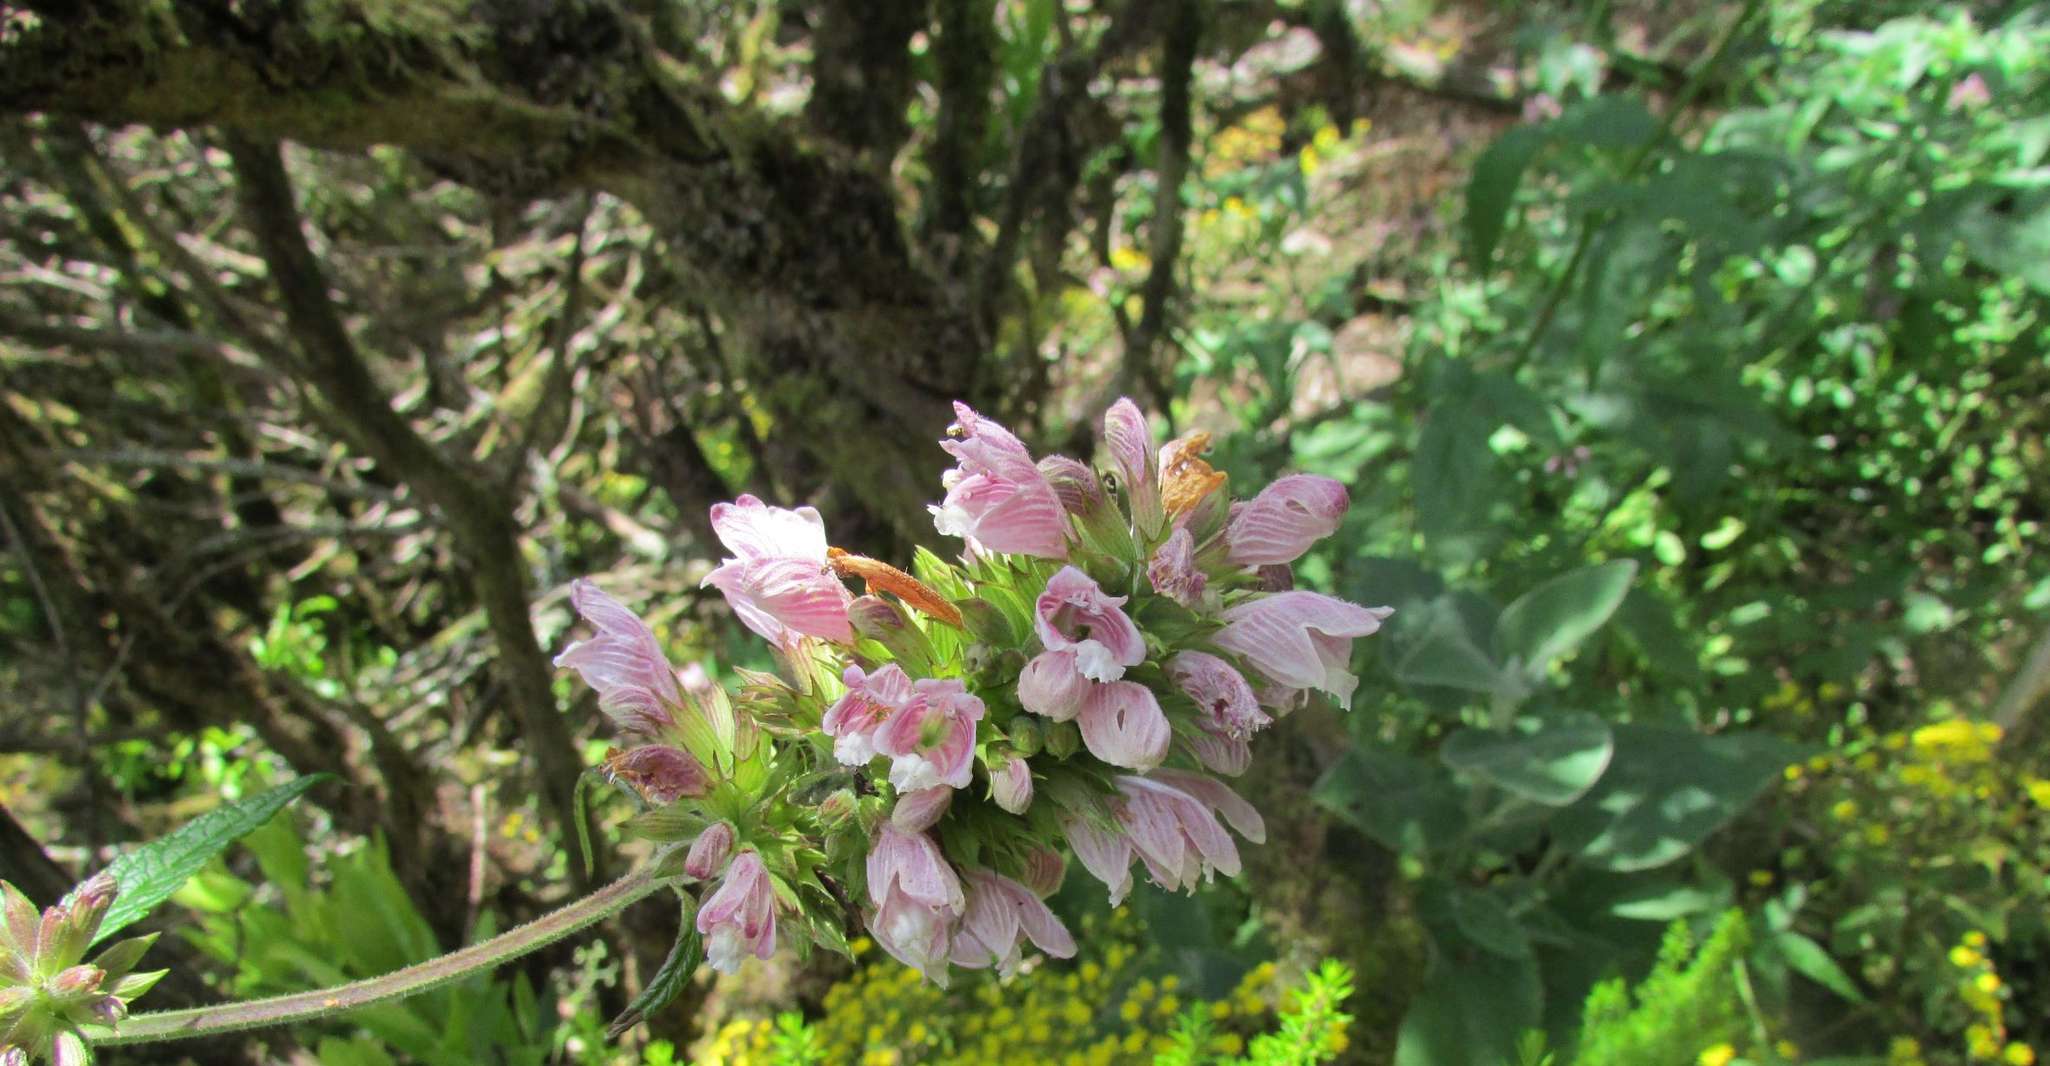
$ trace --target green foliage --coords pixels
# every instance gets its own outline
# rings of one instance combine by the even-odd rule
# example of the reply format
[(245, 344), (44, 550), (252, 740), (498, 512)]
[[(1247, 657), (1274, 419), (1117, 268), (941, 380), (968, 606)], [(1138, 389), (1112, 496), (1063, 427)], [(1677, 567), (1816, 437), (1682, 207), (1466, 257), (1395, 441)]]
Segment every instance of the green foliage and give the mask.
[(1715, 1045), (1740, 1045), (1750, 1040), (1753, 1032), (1744, 1004), (1742, 966), (1751, 941), (1749, 928), (1740, 910), (1725, 913), (1698, 947), (1684, 922), (1669, 926), (1652, 971), (1633, 988), (1622, 977), (1603, 982), (1588, 993), (1574, 1066), (1633, 1066), (1645, 1063), (1691, 1063)]

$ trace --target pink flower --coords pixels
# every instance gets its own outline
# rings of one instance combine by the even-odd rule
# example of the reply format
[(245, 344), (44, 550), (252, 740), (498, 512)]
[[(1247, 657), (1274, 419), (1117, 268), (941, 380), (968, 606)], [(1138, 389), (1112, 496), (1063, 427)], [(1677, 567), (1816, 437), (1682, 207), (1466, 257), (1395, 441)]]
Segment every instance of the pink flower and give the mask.
[(684, 870), (687, 876), (699, 880), (708, 880), (717, 875), (725, 866), (731, 854), (735, 840), (734, 830), (730, 824), (722, 821), (714, 823), (703, 830), (692, 844), (686, 856)]
[(1336, 531), (1350, 503), (1346, 487), (1333, 479), (1311, 475), (1295, 475), (1281, 478), (1264, 488), (1254, 499), (1235, 508), (1227, 525), (1228, 562), (1239, 567), (1289, 563), (1300, 557), (1312, 544)]
[(641, 619), (585, 578), (572, 583), (571, 600), (576, 611), (598, 631), (592, 638), (573, 643), (553, 661), (556, 667), (576, 669), (586, 683), (598, 691), (601, 709), (625, 732), (658, 737), (674, 723), (671, 710), (682, 702), (676, 676), (653, 633)]
[(1067, 865), (1059, 851), (1052, 847), (1041, 845), (1034, 848), (1026, 854), (1022, 873), (1023, 883), (1042, 898), (1049, 896), (1058, 891), (1064, 880)]
[(1017, 692), (1020, 703), (1026, 710), (1059, 721), (1069, 721), (1079, 712), (1092, 684), (1082, 675), (1076, 664), (1076, 653), (1070, 650), (1042, 652), (1027, 663), (1020, 675)]
[(929, 829), (943, 817), (951, 804), (954, 790), (946, 787), (936, 787), (916, 791), (900, 793), (890, 815), (890, 826), (907, 833), (918, 833)]
[(710, 779), (704, 767), (687, 752), (667, 744), (645, 744), (620, 753), (616, 748), (606, 756), (603, 769), (614, 779), (626, 783), (650, 803), (659, 806), (673, 803), (684, 796), (702, 796), (710, 787)]
[(1208, 577), (1197, 567), (1194, 540), (1186, 525), (1178, 525), (1155, 552), (1148, 565), (1148, 578), (1155, 591), (1171, 598), (1186, 607), (1195, 608), (1201, 604)]
[(894, 757), (889, 780), (900, 792), (934, 788), (943, 785), (953, 788), (967, 787), (971, 776), (977, 723), (984, 714), (984, 702), (966, 692), (964, 684), (956, 679), (922, 679), (914, 682), (914, 698), (874, 735), (875, 750)]
[(1119, 828), (1098, 826), (1078, 814), (1068, 813), (1061, 817), (1060, 826), (1077, 858), (1089, 872), (1109, 888), (1109, 904), (1114, 907), (1123, 901), (1131, 887), (1130, 865), (1132, 857), (1132, 844)]
[(1083, 517), (1094, 513), (1108, 501), (1099, 477), (1085, 464), (1068, 456), (1050, 455), (1040, 460), (1037, 465), (1063, 507), (1072, 516)]
[(774, 950), (775, 921), (773, 888), (759, 855), (751, 850), (736, 855), (719, 887), (704, 902), (697, 915), (696, 928), (705, 938), (705, 954), (713, 969), (726, 973), (735, 973), (748, 954), (767, 960)]
[(1068, 518), (1061, 502), (1021, 441), (995, 422), (982, 417), (962, 403), (955, 402), (956, 422), (948, 428), (951, 438), (940, 445), (960, 463), (942, 477), (947, 493), (942, 504), (931, 508), (938, 532), (966, 538), (973, 547), (992, 552), (1013, 552), (1054, 559), (1067, 557)]
[(1126, 680), (1092, 686), (1077, 718), (1084, 744), (1091, 753), (1106, 763), (1130, 769), (1146, 769), (1157, 765), (1165, 758), (1172, 736), (1172, 731), (1153, 693), (1143, 685)]
[(853, 766), (866, 765), (877, 753), (875, 735), (880, 728), (913, 700), (915, 692), (911, 678), (897, 665), (892, 662), (869, 674), (857, 665), (848, 665), (842, 675), (848, 691), (825, 712), (821, 723), (823, 731), (836, 738), (833, 754), (842, 764)]
[(1368, 608), (1312, 592), (1292, 591), (1264, 595), (1224, 611), (1225, 626), (1215, 637), (1217, 646), (1239, 655), (1268, 679), (1292, 689), (1316, 688), (1331, 694), (1343, 706), (1347, 706), (1359, 679), (1348, 671), (1352, 639), (1373, 634), (1393, 610), (1385, 607)]
[(1184, 745), (1191, 755), (1208, 770), (1229, 776), (1240, 776), (1249, 767), (1251, 755), (1250, 745), (1247, 740), (1203, 729), (1197, 731), (1184, 737)]
[(1108, 682), (1122, 677), (1125, 669), (1143, 662), (1147, 650), (1142, 634), (1121, 608), (1128, 598), (1108, 596), (1090, 576), (1070, 565), (1054, 575), (1036, 602), (1036, 630), (1045, 648), (1050, 652), (1073, 651), (1075, 668), (1087, 679)]
[(1103, 428), (1105, 446), (1118, 470), (1123, 487), (1131, 506), (1134, 523), (1150, 536), (1158, 531), (1162, 517), (1155, 451), (1144, 415), (1129, 398), (1120, 398), (1106, 411)]
[(869, 916), (868, 925), (878, 944), (900, 961), (915, 968), (944, 988), (950, 941), (954, 926), (967, 905), (959, 878), (926, 833), (906, 833), (885, 824), (867, 860), (868, 891), (877, 908)]
[(1034, 792), (1032, 775), (1025, 759), (1017, 757), (1002, 758), (1000, 765), (990, 768), (992, 798), (998, 807), (1010, 813), (1022, 815), (1030, 806)]
[(1240, 673), (1221, 658), (1201, 652), (1184, 650), (1168, 663), (1168, 674), (1196, 704), (1200, 713), (1199, 724), (1210, 732), (1242, 740), (1270, 724), (1273, 719), (1261, 710), (1253, 690)]
[(741, 495), (735, 502), (713, 505), (710, 522), (723, 544), (736, 555), (706, 576), (702, 584), (719, 588), (736, 614), (749, 628), (783, 649), (793, 646), (800, 634), (850, 644), (854, 636), (846, 614), (853, 597), (832, 570), (827, 559), (827, 542), (822, 520), (814, 507), (787, 509), (768, 506), (752, 495)]
[(1020, 933), (1047, 954), (1059, 958), (1072, 958), (1077, 947), (1071, 935), (1041, 899), (1022, 884), (987, 870), (968, 871), (968, 904), (953, 938), (949, 957), (957, 965), (970, 969), (995, 967), (1002, 976), (1011, 977), (1020, 961)]
[(1237, 849), (1212, 810), (1223, 813), (1232, 826), (1254, 843), (1264, 840), (1264, 826), (1255, 810), (1220, 783), (1197, 774), (1163, 771), (1150, 777), (1120, 776), (1116, 783), (1125, 800), (1117, 815), (1133, 848), (1146, 865), (1154, 883), (1170, 890), (1191, 889), (1220, 871), (1233, 877), (1241, 870)]

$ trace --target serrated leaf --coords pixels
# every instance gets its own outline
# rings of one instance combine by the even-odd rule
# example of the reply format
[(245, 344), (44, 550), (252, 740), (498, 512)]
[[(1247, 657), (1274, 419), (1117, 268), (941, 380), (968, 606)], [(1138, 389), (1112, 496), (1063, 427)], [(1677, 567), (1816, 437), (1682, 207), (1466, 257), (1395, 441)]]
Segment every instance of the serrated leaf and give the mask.
[(699, 967), (703, 955), (701, 938), (693, 922), (692, 908), (687, 901), (684, 905), (680, 933), (664, 962), (642, 991), (608, 1027), (607, 1038), (615, 1040), (673, 1001)]
[(332, 775), (315, 774), (217, 809), (199, 817), (162, 838), (146, 844), (117, 858), (106, 870), (116, 879), (120, 890), (94, 938), (95, 944), (138, 920), (180, 888), (193, 875), (236, 840), (265, 823), (283, 807)]
[(1594, 786), (1608, 766), (1614, 750), (1612, 733), (1605, 721), (1585, 712), (1534, 721), (1529, 732), (1498, 732), (1472, 728), (1451, 736), (1439, 751), (1442, 762), (1455, 771), (1472, 775), (1524, 799), (1556, 808), (1572, 803)]
[(1634, 560), (1616, 560), (1556, 576), (1521, 596), (1504, 610), (1495, 633), (1500, 658), (1518, 657), (1532, 673), (1539, 676), (1552, 661), (1572, 651), (1609, 620), (1623, 601), (1638, 567)]
[(1850, 977), (1822, 946), (1804, 935), (1789, 930), (1774, 934), (1772, 942), (1781, 956), (1791, 968), (1849, 1001), (1862, 1004), (1866, 1002), (1866, 998)]

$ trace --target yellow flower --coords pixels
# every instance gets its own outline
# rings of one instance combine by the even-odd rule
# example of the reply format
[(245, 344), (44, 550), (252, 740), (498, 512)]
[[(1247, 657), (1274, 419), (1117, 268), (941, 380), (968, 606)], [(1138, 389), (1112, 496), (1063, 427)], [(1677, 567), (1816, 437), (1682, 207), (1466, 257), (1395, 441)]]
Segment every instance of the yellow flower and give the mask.
[(1143, 252), (1128, 245), (1121, 245), (1111, 251), (1109, 258), (1112, 266), (1120, 271), (1133, 272), (1143, 271), (1150, 266), (1150, 258)]
[(1726, 1066), (1736, 1058), (1736, 1050), (1729, 1043), (1720, 1043), (1705, 1049), (1698, 1055), (1697, 1066)]
[(1850, 821), (1855, 818), (1858, 813), (1858, 806), (1853, 800), (1845, 799), (1839, 801), (1832, 806), (1830, 811), (1832, 818), (1838, 821)]
[(2031, 800), (2040, 807), (2050, 809), (2050, 781), (2031, 777), (2024, 782), (2024, 786)]
[(1774, 1050), (1781, 1058), (1789, 1060), (1797, 1059), (1799, 1055), (1799, 1046), (1790, 1040), (1782, 1039), (1775, 1043)]
[(1810, 771), (1817, 773), (1822, 773), (1828, 771), (1834, 762), (1831, 757), (1824, 755), (1817, 755), (1807, 760), (1807, 766)]
[(1255, 213), (1245, 200), (1237, 196), (1230, 196), (1223, 203), (1223, 209), (1226, 214), (1241, 218), (1253, 218)]
[(1987, 972), (1978, 975), (1974, 980), (1974, 986), (1983, 993), (1990, 995), (1997, 993), (2002, 987), (2001, 979), (1995, 973)]
[(1120, 1008), (1119, 1015), (1128, 1023), (1135, 1023), (1143, 1013), (1140, 1004), (1132, 1000), (1126, 1000)]
[(1299, 153), (1299, 164), (1302, 174), (1306, 177), (1312, 177), (1322, 165), (1322, 160), (1314, 145), (1309, 145), (1301, 149)]
[(1911, 1037), (1902, 1036), (1894, 1038), (1889, 1044), (1889, 1057), (1894, 1060), (1910, 1060), (1919, 1058), (1921, 1049), (1918, 1041)]
[(1874, 846), (1883, 846), (1890, 840), (1890, 831), (1885, 825), (1873, 824), (1866, 827), (1864, 834), (1866, 842)]
[(1161, 997), (1156, 1006), (1157, 1011), (1162, 1015), (1171, 1016), (1178, 1013), (1180, 1005), (1179, 998), (1172, 994), (1168, 994)]
[(1984, 961), (1983, 956), (1978, 951), (1963, 945), (1959, 945), (1952, 948), (1948, 956), (1950, 962), (1955, 966), (1962, 968), (1970, 968), (1978, 966)]
[(1769, 887), (1774, 881), (1774, 875), (1771, 870), (1757, 869), (1751, 871), (1748, 875), (1748, 880), (1754, 887)]
[(1343, 138), (1336, 126), (1327, 125), (1316, 131), (1312, 142), (1314, 147), (1320, 152), (1329, 154), (1335, 151), (1341, 143)]
[(1803, 775), (1803, 770), (1801, 766), (1797, 764), (1793, 764), (1784, 768), (1783, 773), (1784, 779), (1790, 782), (1798, 781)]
[(1988, 938), (1984, 932), (1977, 930), (1971, 930), (1964, 934), (1962, 942), (1968, 946), (1982, 950), (1988, 945)]
[(2033, 1066), (2036, 1060), (2035, 1053), (2030, 1045), (2019, 1042), (2010, 1042), (2003, 1051), (2002, 1060), (2012, 1066)]

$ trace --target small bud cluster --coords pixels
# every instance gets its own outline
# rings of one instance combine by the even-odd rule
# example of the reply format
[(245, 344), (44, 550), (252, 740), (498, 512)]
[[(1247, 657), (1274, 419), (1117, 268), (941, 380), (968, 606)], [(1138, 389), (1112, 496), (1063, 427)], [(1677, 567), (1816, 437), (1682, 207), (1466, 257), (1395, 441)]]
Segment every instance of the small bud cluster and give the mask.
[(1349, 504), (1343, 484), (1306, 474), (1280, 478), (1246, 501), (1229, 501), (1225, 476), (1202, 459), (1209, 439), (1200, 432), (1156, 448), (1138, 407), (1121, 399), (1104, 417), (1105, 473), (1063, 455), (1035, 460), (1021, 440), (962, 404), (943, 448), (957, 460), (932, 511), (937, 530), (966, 541), (958, 565), (922, 552), (912, 573), (830, 547), (817, 510), (774, 508), (751, 496), (712, 508), (713, 528), (732, 555), (708, 577), (742, 622), (777, 648), (785, 676), (748, 673), (733, 700), (696, 670), (675, 671), (645, 624), (586, 580), (576, 583), (572, 602), (597, 633), (559, 657), (599, 691), (601, 705), (636, 745), (607, 758), (606, 770), (647, 805), (634, 830), (688, 849), (681, 873), (711, 886), (695, 917), (711, 965), (725, 972), (772, 953), (780, 920), (797, 947), (846, 950), (842, 917), (853, 909), (884, 950), (943, 985), (950, 967), (1015, 969), (1026, 941), (1051, 956), (1072, 956), (1075, 941), (1043, 901), (1063, 883), (1070, 854), (1120, 902), (1131, 889), (1134, 857), (1158, 886), (1180, 891), (1242, 868), (1234, 836), (1263, 841), (1261, 815), (1221, 780), (1247, 770), (1252, 736), (1320, 691), (1347, 705), (1358, 680), (1348, 671), (1352, 640), (1374, 633), (1389, 612), (1294, 588), (1289, 565), (1338, 526)]
[(38, 912), (26, 896), (10, 884), (0, 880), (0, 1066), (25, 1066), (35, 1060), (62, 1066), (85, 1066), (93, 1057), (82, 1030), (87, 1025), (112, 1026), (128, 1015), (128, 1004), (152, 987), (166, 971), (135, 973), (134, 968), (156, 936), (123, 939), (98, 954), (89, 964), (83, 961), (118, 893), (115, 879), (103, 872), (87, 880), (55, 905)]

